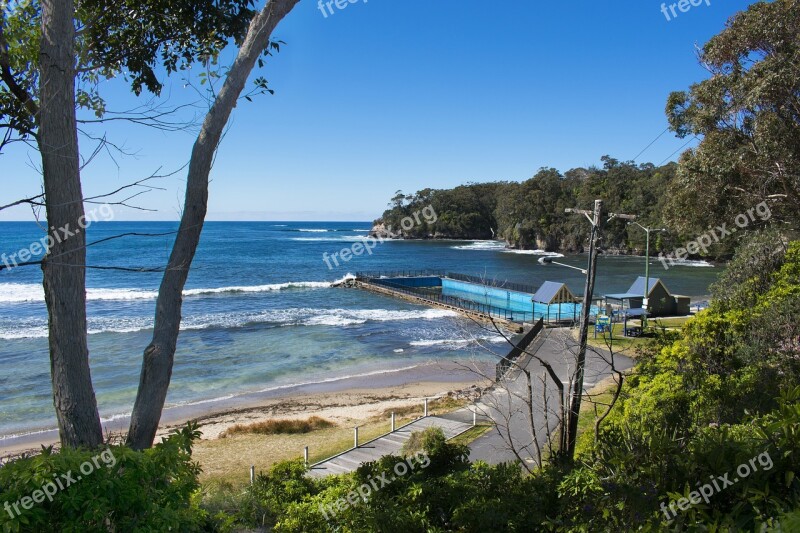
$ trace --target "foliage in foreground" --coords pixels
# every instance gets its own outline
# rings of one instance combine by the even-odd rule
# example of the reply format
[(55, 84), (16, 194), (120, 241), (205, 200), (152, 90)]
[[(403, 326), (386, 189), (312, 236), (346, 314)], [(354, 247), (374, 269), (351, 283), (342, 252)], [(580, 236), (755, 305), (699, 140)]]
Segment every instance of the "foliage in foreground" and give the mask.
[(48, 497), (27, 510), (17, 506), (23, 513), (12, 518), (7, 507), (0, 515), (0, 528), (5, 532), (27, 531), (96, 532), (123, 531), (202, 531), (207, 524), (206, 513), (199, 508), (193, 496), (199, 487), (198, 476), (201, 468), (191, 460), (192, 443), (200, 436), (195, 426), (190, 425), (147, 450), (139, 452), (123, 446), (110, 446), (102, 450), (82, 450), (64, 449), (58, 452), (46, 449), (39, 455), (14, 461), (0, 468), (0, 502), (16, 503), (33, 496), (53, 482), (60, 482), (64, 489), (55, 491), (51, 502)]

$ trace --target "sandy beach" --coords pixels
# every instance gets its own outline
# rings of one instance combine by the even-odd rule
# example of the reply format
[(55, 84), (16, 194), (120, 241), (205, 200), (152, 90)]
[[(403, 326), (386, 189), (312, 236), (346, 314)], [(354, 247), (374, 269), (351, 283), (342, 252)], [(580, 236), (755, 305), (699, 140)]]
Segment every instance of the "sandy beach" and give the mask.
[[(165, 410), (156, 441), (192, 419), (199, 423), (202, 435), (197, 451), (201, 455), (205, 442), (230, 439), (218, 439), (221, 433), (235, 424), (249, 424), (275, 418), (306, 418), (313, 415), (327, 419), (341, 427), (350, 427), (375, 419), (389, 410), (416, 405), (422, 407), (424, 399), (447, 396), (468, 397), (477, 389), (489, 385), (477, 372), (453, 363), (428, 363), (411, 368), (320, 383), (305, 384), (276, 391), (243, 394), (234, 398)], [(0, 461), (26, 453), (35, 453), (43, 446), (57, 445), (58, 437), (55, 429), (0, 441)], [(118, 442), (127, 424), (127, 418), (120, 418), (104, 424), (110, 442)], [(477, 371), (488, 373), (493, 365), (475, 363)]]

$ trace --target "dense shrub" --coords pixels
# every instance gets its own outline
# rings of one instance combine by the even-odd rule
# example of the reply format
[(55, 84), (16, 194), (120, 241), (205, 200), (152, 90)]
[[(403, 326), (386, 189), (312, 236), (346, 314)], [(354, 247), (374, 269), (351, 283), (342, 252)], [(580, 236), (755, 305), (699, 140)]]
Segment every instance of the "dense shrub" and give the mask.
[(280, 434), (297, 434), (308, 433), (315, 430), (333, 427), (334, 423), (317, 416), (312, 416), (305, 420), (291, 419), (276, 419), (259, 422), (247, 425), (237, 424), (230, 427), (219, 436), (222, 438), (236, 434), (259, 434), (263, 435)]
[(446, 438), (442, 429), (438, 427), (432, 426), (420, 431), (413, 431), (409, 438), (404, 444), (400, 452), (404, 456), (412, 455), (427, 449), (431, 449), (439, 443), (446, 441)]
[(191, 460), (192, 443), (200, 436), (195, 426), (189, 425), (148, 450), (135, 451), (123, 446), (110, 446), (102, 450), (79, 450), (65, 449), (58, 452), (46, 447), (40, 455), (19, 459), (0, 468), (0, 501), (8, 504), (0, 517), (2, 531), (70, 532), (199, 531), (205, 527), (207, 515), (194, 504), (193, 495), (198, 488), (199, 466)]

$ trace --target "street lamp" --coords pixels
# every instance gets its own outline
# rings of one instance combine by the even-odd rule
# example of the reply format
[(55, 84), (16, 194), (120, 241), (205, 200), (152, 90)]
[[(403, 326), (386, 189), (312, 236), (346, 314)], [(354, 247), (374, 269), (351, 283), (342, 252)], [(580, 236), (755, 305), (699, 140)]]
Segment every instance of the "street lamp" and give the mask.
[(643, 298), (643, 307), (645, 312), (642, 318), (642, 323), (643, 329), (647, 327), (647, 313), (649, 305), (649, 265), (650, 233), (651, 231), (664, 232), (668, 231), (664, 228), (648, 228), (634, 221), (629, 221), (628, 225), (634, 224), (638, 226), (646, 232), (646, 253), (645, 276), (645, 286)]
[(584, 269), (563, 263), (558, 262), (554, 261), (549, 257), (541, 257), (538, 261), (541, 265), (551, 264), (555, 264), (564, 267), (580, 271), (583, 275), (587, 275), (588, 271)]

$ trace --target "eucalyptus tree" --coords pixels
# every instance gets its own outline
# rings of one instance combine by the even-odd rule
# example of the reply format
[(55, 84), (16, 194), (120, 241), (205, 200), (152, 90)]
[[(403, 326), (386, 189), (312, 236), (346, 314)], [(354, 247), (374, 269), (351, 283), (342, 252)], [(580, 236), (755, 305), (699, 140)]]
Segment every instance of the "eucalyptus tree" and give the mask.
[(723, 31), (708, 42), (699, 52), (700, 63), (710, 74), (709, 78), (691, 86), (688, 91), (671, 93), (666, 110), (672, 128), (680, 137), (701, 138), (700, 146), (685, 153), (681, 159), (677, 178), (672, 186), (672, 200), (667, 212), (672, 213), (673, 222), (685, 230), (703, 230), (709, 226), (732, 222), (735, 216), (766, 200), (770, 202), (774, 221), (784, 222), (796, 228), (800, 218), (797, 207), (800, 203), (800, 31), (800, 3), (796, 0), (777, 0), (773, 2), (758, 2), (733, 17)]
[[(140, 448), (152, 445), (146, 436), (156, 407), (159, 415), (169, 382), (177, 332), (175, 324), (180, 323), (181, 293), (199, 238), (205, 214), (208, 174), (220, 135), (249, 75), (260, 57), (278, 46), (268, 40), (275, 26), (299, 0), (269, 1), (257, 12), (251, 0), (83, 0), (0, 1), (0, 127), (3, 131), (0, 149), (14, 141), (34, 142), (42, 157), (43, 195), (19, 201), (46, 206), (47, 226), (57, 232), (66, 227), (70, 238), (53, 238), (41, 263), (49, 321), (49, 344), (54, 403), (63, 446), (98, 446), (103, 438), (89, 365), (86, 323), (86, 236), (79, 229), (85, 209), (80, 177), (77, 108), (91, 109), (100, 120), (107, 111), (100, 89), (102, 80), (123, 74), (137, 95), (145, 90), (158, 95), (163, 87), (157, 73), (170, 74), (198, 62), (211, 63), (230, 42), (240, 45), (239, 54), (205, 120), (191, 156), (186, 196), (187, 204), (158, 299), (154, 343), (146, 350), (141, 385), (156, 401), (144, 403), (137, 398), (133, 420), (149, 422), (132, 425), (131, 442)], [(266, 80), (255, 80), (260, 91), (267, 91)], [(155, 359), (159, 375), (149, 372)]]

